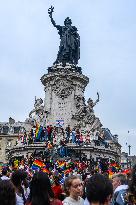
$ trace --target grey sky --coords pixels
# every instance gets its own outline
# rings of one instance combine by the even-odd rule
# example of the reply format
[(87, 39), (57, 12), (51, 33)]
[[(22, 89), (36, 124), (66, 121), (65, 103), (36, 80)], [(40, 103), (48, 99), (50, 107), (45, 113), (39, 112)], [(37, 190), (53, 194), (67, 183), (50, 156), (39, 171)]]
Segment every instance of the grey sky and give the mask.
[(72, 19), (73, 24), (78, 28), (81, 39), (81, 56), (79, 64), (82, 68), (84, 74), (90, 78), (90, 82), (86, 89), (85, 95), (87, 100), (88, 97), (96, 98), (96, 92), (99, 91), (100, 95), (100, 102), (95, 108), (95, 113), (100, 119), (104, 127), (108, 127), (113, 134), (119, 134), (119, 141), (123, 145), (123, 150), (128, 151), (126, 142), (132, 145), (132, 154), (136, 154), (136, 131), (135, 127), (136, 119), (136, 93), (135, 95), (136, 82), (135, 78), (136, 74), (136, 11), (135, 13), (136, 4), (136, 0), (68, 0), (4, 0), (0, 0), (0, 90), (0, 121), (7, 121), (10, 116), (20, 121), (24, 121), (28, 114), (33, 109), (34, 97), (35, 96), (44, 98), (44, 94), (43, 87), (40, 81), (41, 76), (47, 72), (47, 68), (55, 61), (59, 45), (59, 36), (56, 29), (51, 25), (47, 11), (50, 5), (55, 5), (54, 18), (58, 24), (62, 25), (65, 18), (68, 16)]

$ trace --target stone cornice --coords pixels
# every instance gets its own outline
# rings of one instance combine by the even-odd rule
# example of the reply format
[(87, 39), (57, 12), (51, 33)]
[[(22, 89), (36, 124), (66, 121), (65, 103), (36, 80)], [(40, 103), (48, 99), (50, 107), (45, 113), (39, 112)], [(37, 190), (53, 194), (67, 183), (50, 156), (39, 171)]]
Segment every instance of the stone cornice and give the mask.
[(82, 83), (86, 87), (89, 82), (89, 78), (86, 76), (77, 72), (68, 72), (64, 70), (65, 71), (57, 72), (56, 72), (45, 74), (41, 77), (41, 81), (44, 86), (48, 86), (48, 83), (53, 82), (54, 82), (58, 79), (66, 79), (72, 81), (74, 85), (74, 81), (77, 82), (77, 81)]
[[(72, 144), (73, 143), (70, 143), (66, 145), (68, 147), (75, 150), (80, 151), (91, 151), (97, 153), (107, 154), (111, 155), (111, 154), (116, 156), (119, 157), (121, 156), (115, 151), (110, 149), (111, 148), (106, 148), (101, 146), (85, 145), (81, 146)], [(24, 145), (20, 146), (16, 146), (10, 149), (7, 148), (6, 151), (7, 152), (11, 154), (14, 153), (27, 151), (31, 151), (36, 149), (38, 150), (42, 149), (45, 150), (46, 146), (44, 143), (37, 143), (39, 144)]]

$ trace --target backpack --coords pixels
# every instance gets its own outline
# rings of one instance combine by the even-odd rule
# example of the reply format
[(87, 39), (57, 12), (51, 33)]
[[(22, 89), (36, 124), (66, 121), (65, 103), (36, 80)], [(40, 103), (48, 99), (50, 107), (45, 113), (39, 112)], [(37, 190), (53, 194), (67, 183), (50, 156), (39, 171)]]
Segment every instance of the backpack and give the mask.
[(127, 197), (125, 197), (127, 193), (127, 190), (125, 189), (118, 191), (114, 194), (112, 202), (112, 205), (128, 205), (127, 201), (124, 199)]

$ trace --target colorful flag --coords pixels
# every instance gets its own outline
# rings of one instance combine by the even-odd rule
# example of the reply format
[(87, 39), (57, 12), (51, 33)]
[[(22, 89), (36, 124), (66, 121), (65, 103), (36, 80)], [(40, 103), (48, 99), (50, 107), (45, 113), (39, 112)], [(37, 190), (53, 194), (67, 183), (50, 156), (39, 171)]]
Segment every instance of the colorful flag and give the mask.
[(46, 166), (45, 165), (42, 161), (36, 159), (36, 161), (35, 159), (32, 165), (32, 168), (33, 170), (40, 169)]
[(38, 136), (38, 134), (40, 126), (37, 122), (36, 124), (36, 132), (35, 130), (36, 139)]
[(45, 166), (42, 170), (43, 172), (49, 174), (50, 172)]

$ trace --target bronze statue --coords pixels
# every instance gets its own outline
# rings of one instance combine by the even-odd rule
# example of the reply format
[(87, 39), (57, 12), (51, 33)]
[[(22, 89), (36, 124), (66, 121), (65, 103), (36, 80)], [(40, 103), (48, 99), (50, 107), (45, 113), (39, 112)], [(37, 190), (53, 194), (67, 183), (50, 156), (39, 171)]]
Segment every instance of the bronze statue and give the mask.
[(48, 10), (49, 16), (54, 27), (56, 27), (60, 36), (61, 41), (60, 42), (59, 51), (57, 57), (57, 58), (54, 64), (61, 63), (64, 65), (67, 63), (73, 64), (76, 65), (78, 64), (78, 61), (80, 57), (80, 37), (78, 33), (77, 32), (77, 28), (74, 26), (72, 26), (72, 22), (70, 18), (68, 17), (66, 18), (64, 22), (64, 26), (56, 25), (56, 24), (52, 16), (52, 14), (54, 11), (54, 7), (51, 6)]

